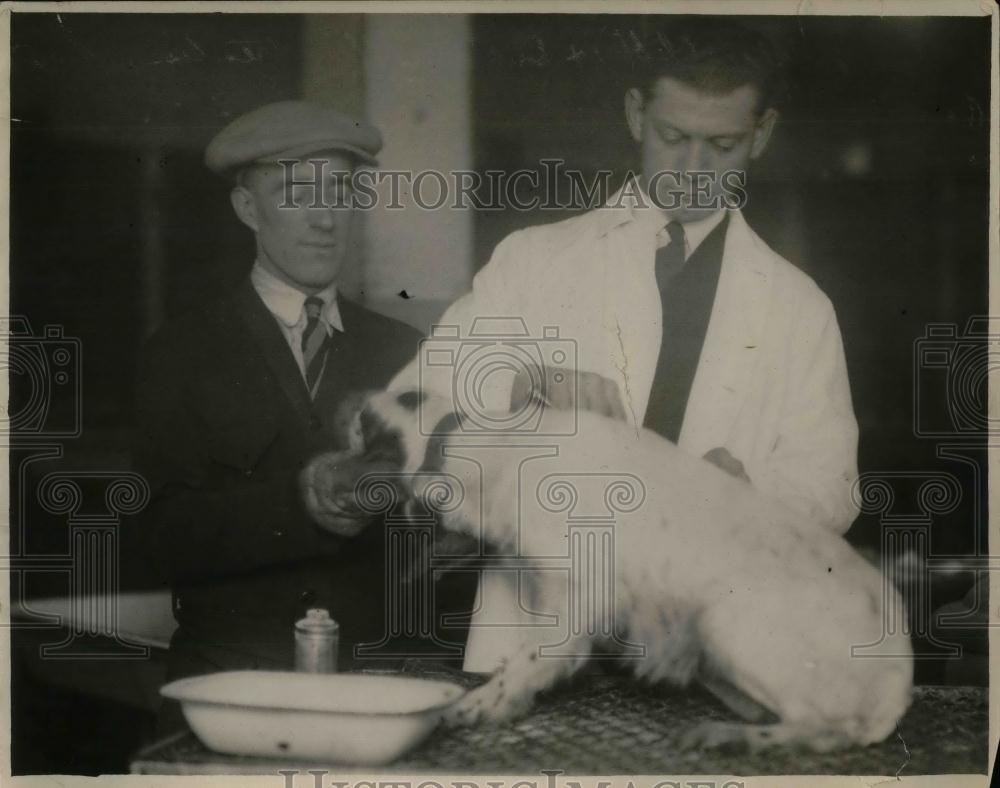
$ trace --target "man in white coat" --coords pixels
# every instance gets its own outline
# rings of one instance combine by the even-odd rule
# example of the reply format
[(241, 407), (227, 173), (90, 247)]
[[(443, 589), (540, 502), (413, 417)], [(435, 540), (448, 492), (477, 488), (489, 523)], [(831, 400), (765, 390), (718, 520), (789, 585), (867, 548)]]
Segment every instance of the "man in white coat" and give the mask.
[[(708, 459), (834, 532), (845, 533), (856, 515), (850, 489), (856, 477), (857, 434), (840, 331), (831, 302), (808, 276), (778, 255), (749, 227), (738, 207), (725, 204), (733, 173), (741, 173), (764, 152), (778, 116), (773, 104), (778, 64), (765, 40), (729, 23), (705, 21), (667, 23), (644, 74), (625, 92), (626, 125), (639, 150), (640, 176), (604, 206), (562, 222), (521, 230), (504, 239), (474, 281), (472, 291), (453, 304), (439, 322), (468, 337), (477, 318), (504, 316), (522, 318), (531, 337), (544, 337), (546, 327), (557, 327), (560, 339), (576, 342), (576, 370), (545, 369), (545, 395), (553, 404), (598, 410), (660, 432), (691, 454)], [(466, 668), (490, 670), (515, 640), (513, 629), (491, 627), (513, 603), (509, 579), (486, 572), (480, 587), (480, 602), (467, 651)], [(414, 359), (390, 387), (424, 386), (448, 395), (476, 381), (455, 381), (455, 366), (438, 367)], [(524, 398), (525, 375), (497, 373), (475, 395), (482, 407), (503, 409)]]

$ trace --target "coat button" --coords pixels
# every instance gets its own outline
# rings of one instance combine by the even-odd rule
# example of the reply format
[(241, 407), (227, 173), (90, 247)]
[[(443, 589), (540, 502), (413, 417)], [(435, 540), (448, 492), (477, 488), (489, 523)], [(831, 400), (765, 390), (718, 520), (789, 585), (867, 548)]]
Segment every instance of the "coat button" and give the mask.
[(300, 595), (300, 600), (305, 604), (309, 604), (313, 603), (316, 599), (316, 592), (311, 589), (307, 589), (302, 591)]
[(314, 415), (310, 417), (309, 425), (312, 430), (317, 431), (322, 427), (322, 422), (318, 416)]

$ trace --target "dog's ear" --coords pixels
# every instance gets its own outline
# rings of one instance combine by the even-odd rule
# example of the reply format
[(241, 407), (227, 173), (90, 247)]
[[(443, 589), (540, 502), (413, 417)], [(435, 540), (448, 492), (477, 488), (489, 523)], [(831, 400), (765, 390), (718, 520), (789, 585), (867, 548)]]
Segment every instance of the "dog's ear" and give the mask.
[(360, 415), (368, 400), (375, 392), (371, 390), (356, 390), (349, 392), (343, 397), (334, 414), (333, 423), (333, 430), (338, 446), (359, 453), (365, 450), (363, 434), (361, 428)]

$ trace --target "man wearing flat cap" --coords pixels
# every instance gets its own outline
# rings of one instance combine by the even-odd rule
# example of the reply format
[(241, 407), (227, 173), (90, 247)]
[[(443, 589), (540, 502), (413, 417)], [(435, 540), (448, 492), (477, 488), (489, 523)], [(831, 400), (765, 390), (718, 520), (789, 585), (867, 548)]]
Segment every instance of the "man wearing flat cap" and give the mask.
[(178, 628), (171, 645), (171, 677), (231, 669), (292, 669), (294, 648), (293, 625), (310, 608), (326, 608), (340, 625), (340, 665), (349, 666), (357, 643), (380, 641), (384, 633), (385, 566), (384, 529), (359, 517), (327, 518), (321, 528), (307, 516), (300, 499), (298, 477), (312, 456), (339, 446), (331, 416), (350, 391), (382, 388), (416, 351), (418, 331), (345, 300), (336, 289), (353, 219), (349, 201), (350, 175), (359, 163), (373, 164), (382, 142), (378, 130), (323, 105), (304, 101), (285, 101), (261, 107), (231, 122), (207, 146), (205, 161), (211, 170), (234, 180), (230, 198), (238, 219), (256, 234), (256, 258), (246, 280), (212, 307), (170, 323), (150, 341), (139, 387), (136, 462), (152, 486), (152, 501), (144, 518), (145, 536), (170, 576)]

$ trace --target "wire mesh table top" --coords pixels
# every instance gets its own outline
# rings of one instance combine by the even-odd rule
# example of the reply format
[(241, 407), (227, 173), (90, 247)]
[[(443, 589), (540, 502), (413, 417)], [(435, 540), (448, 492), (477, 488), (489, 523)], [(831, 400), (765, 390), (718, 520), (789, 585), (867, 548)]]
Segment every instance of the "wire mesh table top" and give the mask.
[[(541, 696), (530, 714), (511, 723), (436, 731), (425, 743), (392, 765), (373, 769), (330, 765), (330, 773), (342, 772), (539, 775), (545, 770), (557, 770), (567, 774), (633, 775), (638, 774), (823, 774), (906, 775), (945, 773), (985, 773), (987, 766), (987, 690), (979, 687), (916, 687), (913, 704), (895, 735), (878, 745), (825, 754), (777, 749), (751, 753), (720, 749), (684, 751), (678, 747), (679, 738), (692, 726), (705, 720), (736, 720), (735, 716), (712, 696), (697, 687), (681, 691), (644, 685), (622, 676), (586, 676)], [(208, 750), (188, 731), (148, 747), (133, 762), (134, 773), (223, 774), (277, 773), (279, 769), (317, 769), (321, 765), (217, 754)], [(448, 672), (426, 674), (474, 685), (483, 678)]]

